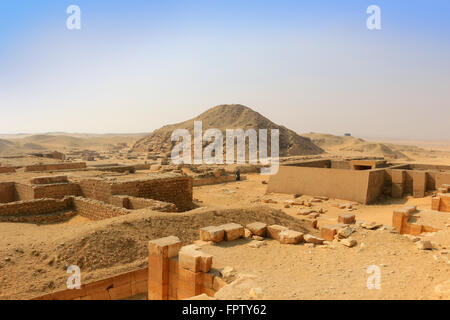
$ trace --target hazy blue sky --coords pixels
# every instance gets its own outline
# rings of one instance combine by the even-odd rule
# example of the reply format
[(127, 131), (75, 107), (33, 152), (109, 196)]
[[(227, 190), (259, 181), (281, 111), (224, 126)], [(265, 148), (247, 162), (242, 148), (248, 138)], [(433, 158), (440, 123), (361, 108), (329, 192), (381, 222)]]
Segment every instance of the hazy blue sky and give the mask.
[[(300, 133), (313, 131), (340, 134), (351, 132), (354, 136), (424, 139), (449, 139), (450, 133), (450, 0), (393, 0), (385, 1), (345, 0), (315, 1), (207, 0), (177, 1), (159, 0), (97, 1), (91, 0), (51, 1), (29, 0), (0, 0), (0, 133), (64, 131), (71, 132), (148, 132), (165, 124), (186, 120), (217, 104), (236, 103), (247, 105), (274, 121)], [(67, 30), (66, 25), (66, 8), (73, 3), (81, 7), (82, 30)], [(381, 7), (382, 30), (370, 31), (366, 28), (367, 8), (371, 3)]]

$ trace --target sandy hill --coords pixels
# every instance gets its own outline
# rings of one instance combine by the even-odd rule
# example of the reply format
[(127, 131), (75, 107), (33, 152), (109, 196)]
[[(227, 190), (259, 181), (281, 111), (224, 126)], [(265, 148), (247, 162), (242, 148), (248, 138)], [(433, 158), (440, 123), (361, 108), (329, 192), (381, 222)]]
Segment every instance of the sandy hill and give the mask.
[[(57, 150), (63, 152), (74, 150), (84, 150), (107, 151), (122, 149), (125, 145), (131, 147), (136, 141), (146, 135), (143, 134), (118, 135), (114, 134), (97, 135), (93, 134), (78, 134), (56, 133), (50, 134), (26, 135), (19, 137), (12, 135), (10, 139), (0, 139), (0, 155), (14, 155)], [(7, 137), (5, 134), (3, 137)]]
[(315, 133), (303, 134), (303, 136), (310, 138), (314, 143), (329, 153), (350, 156), (354, 155), (358, 156), (358, 155), (382, 157), (393, 159), (400, 159), (409, 160), (411, 155), (417, 155), (426, 152), (426, 151), (416, 146), (408, 145), (400, 145), (388, 143), (371, 142), (358, 138), (350, 136), (337, 136), (329, 134)]
[[(323, 150), (317, 146), (309, 139), (301, 136), (283, 126), (279, 126), (260, 114), (245, 106), (241, 105), (219, 105), (208, 110), (195, 118), (179, 123), (165, 126), (155, 131), (148, 136), (138, 141), (133, 147), (133, 151), (143, 152), (150, 151), (164, 153), (170, 152), (173, 146), (171, 139), (172, 132), (177, 129), (187, 129), (193, 137), (193, 127), (194, 121), (202, 121), (204, 131), (211, 128), (216, 128), (222, 131), (225, 140), (225, 129), (236, 129), (240, 128), (244, 130), (252, 128), (256, 130), (261, 129), (280, 129), (280, 156), (311, 155), (323, 153)], [(267, 135), (270, 137), (270, 130)]]

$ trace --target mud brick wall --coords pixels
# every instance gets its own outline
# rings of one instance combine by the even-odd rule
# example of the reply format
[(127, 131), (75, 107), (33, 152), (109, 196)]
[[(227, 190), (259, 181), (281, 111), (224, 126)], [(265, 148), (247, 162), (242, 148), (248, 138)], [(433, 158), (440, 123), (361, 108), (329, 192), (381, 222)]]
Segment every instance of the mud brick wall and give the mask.
[(102, 201), (110, 204), (111, 192), (111, 185), (107, 182), (100, 179), (86, 179), (79, 182), (80, 189), (81, 191), (81, 195), (87, 198)]
[(18, 201), (27, 200), (31, 200), (35, 199), (34, 194), (34, 190), (32, 186), (30, 185), (23, 184), (19, 183), (15, 183), (15, 200)]
[(36, 177), (31, 179), (30, 182), (32, 184), (38, 184), (36, 185), (45, 184), (51, 184), (62, 183), (66, 183), (69, 181), (68, 180), (67, 176), (48, 176), (44, 177)]
[(386, 177), (387, 175), (384, 169), (377, 169), (379, 170), (375, 170), (369, 171), (368, 184), (366, 200), (367, 203), (371, 203), (378, 199), (381, 194), (382, 194), (384, 186), (385, 186), (387, 178)]
[(148, 268), (144, 268), (137, 270), (86, 284), (82, 284), (80, 288), (71, 290), (69, 289), (48, 294), (32, 299), (33, 300), (115, 300), (124, 299), (140, 295), (146, 296), (147, 288)]
[(94, 221), (101, 220), (131, 213), (131, 211), (123, 208), (118, 207), (96, 200), (79, 197), (75, 197), (73, 200), (73, 206), (77, 213), (82, 216)]
[(6, 203), (15, 201), (15, 186), (14, 182), (2, 182), (4, 183), (0, 183), (0, 203)]
[(39, 199), (27, 201), (21, 201), (3, 204), (0, 204), (0, 216), (24, 216), (39, 215), (62, 211), (70, 209), (72, 206), (72, 199), (69, 197), (61, 200), (53, 199)]
[(178, 212), (177, 208), (174, 204), (160, 201), (151, 199), (133, 197), (129, 196), (112, 196), (110, 200), (111, 204), (116, 206), (121, 207), (128, 209), (135, 210), (147, 208), (148, 209), (161, 212)]
[(177, 177), (175, 178), (156, 179), (148, 180), (138, 180), (112, 184), (111, 189), (112, 194), (117, 195), (128, 195), (134, 197), (154, 199), (175, 204), (180, 211), (184, 211), (192, 209), (193, 205), (192, 201), (193, 181), (191, 177)]
[(99, 171), (116, 172), (118, 173), (133, 172), (136, 170), (134, 166), (110, 166), (108, 167), (96, 167), (96, 170)]
[(50, 198), (59, 199), (63, 198), (67, 196), (80, 196), (81, 192), (80, 188), (78, 184), (68, 183), (58, 183), (60, 184), (39, 185), (33, 187), (34, 191), (34, 199), (45, 198)]
[(34, 165), (26, 166), (25, 168), (25, 172), (42, 171), (64, 170), (83, 169), (87, 168), (86, 167), (86, 163), (82, 162), (78, 163), (64, 163), (54, 164), (38, 165)]
[(0, 167), (0, 173), (13, 173), (17, 171), (12, 167)]

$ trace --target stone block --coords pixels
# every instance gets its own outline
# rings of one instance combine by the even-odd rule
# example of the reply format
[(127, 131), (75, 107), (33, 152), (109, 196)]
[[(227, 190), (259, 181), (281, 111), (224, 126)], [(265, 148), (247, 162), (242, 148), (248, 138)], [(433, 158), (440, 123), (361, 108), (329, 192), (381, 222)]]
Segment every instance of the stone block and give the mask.
[(321, 236), (324, 240), (329, 241), (330, 241), (334, 240), (334, 236), (337, 234), (337, 230), (339, 230), (339, 226), (335, 225), (327, 225), (321, 227)]
[(289, 230), (286, 227), (277, 225), (272, 225), (267, 227), (267, 233), (268, 237), (273, 238), (271, 239), (279, 240), (279, 235), (282, 231)]
[(283, 244), (296, 244), (300, 243), (303, 239), (303, 233), (291, 230), (284, 230), (279, 233), (279, 239), (278, 241)]
[(193, 272), (209, 272), (212, 266), (212, 260), (213, 256), (194, 249), (191, 245), (183, 248), (179, 251), (178, 257), (179, 263), (179, 267), (189, 270)]
[(217, 243), (223, 241), (225, 236), (225, 231), (222, 227), (210, 226), (209, 227), (201, 228), (200, 231), (200, 240), (207, 241), (212, 241)]
[(221, 226), (220, 226), (225, 232), (225, 240), (230, 241), (231, 241), (244, 237), (245, 233), (244, 228), (242, 225), (235, 223), (229, 223)]
[(356, 219), (354, 214), (341, 214), (340, 216), (339, 214), (338, 221), (340, 223), (347, 224), (351, 224), (355, 223)]
[(310, 243), (322, 245), (325, 240), (321, 238), (313, 236), (314, 235), (307, 234), (303, 236), (305, 237), (304, 238), (305, 242)]
[(246, 228), (250, 230), (254, 235), (264, 237), (266, 234), (267, 228), (267, 224), (260, 222), (254, 222), (247, 225)]

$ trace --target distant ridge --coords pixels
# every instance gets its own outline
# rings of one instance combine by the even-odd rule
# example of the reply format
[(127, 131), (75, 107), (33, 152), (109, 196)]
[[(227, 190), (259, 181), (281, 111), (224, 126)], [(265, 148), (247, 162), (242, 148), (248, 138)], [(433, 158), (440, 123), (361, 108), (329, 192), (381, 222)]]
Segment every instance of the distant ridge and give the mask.
[(170, 152), (173, 146), (171, 139), (172, 132), (177, 129), (187, 129), (193, 137), (193, 129), (194, 121), (202, 121), (204, 131), (211, 128), (216, 128), (222, 131), (225, 138), (225, 129), (241, 129), (246, 130), (251, 128), (256, 130), (261, 129), (268, 129), (268, 136), (270, 136), (270, 129), (279, 129), (280, 135), (280, 156), (314, 155), (323, 153), (324, 151), (313, 143), (310, 139), (301, 136), (286, 127), (277, 125), (257, 112), (245, 106), (237, 104), (238, 105), (220, 105), (212, 108), (192, 119), (179, 123), (165, 126), (153, 132), (149, 135), (137, 141), (131, 151), (140, 152), (151, 152), (166, 153)]

